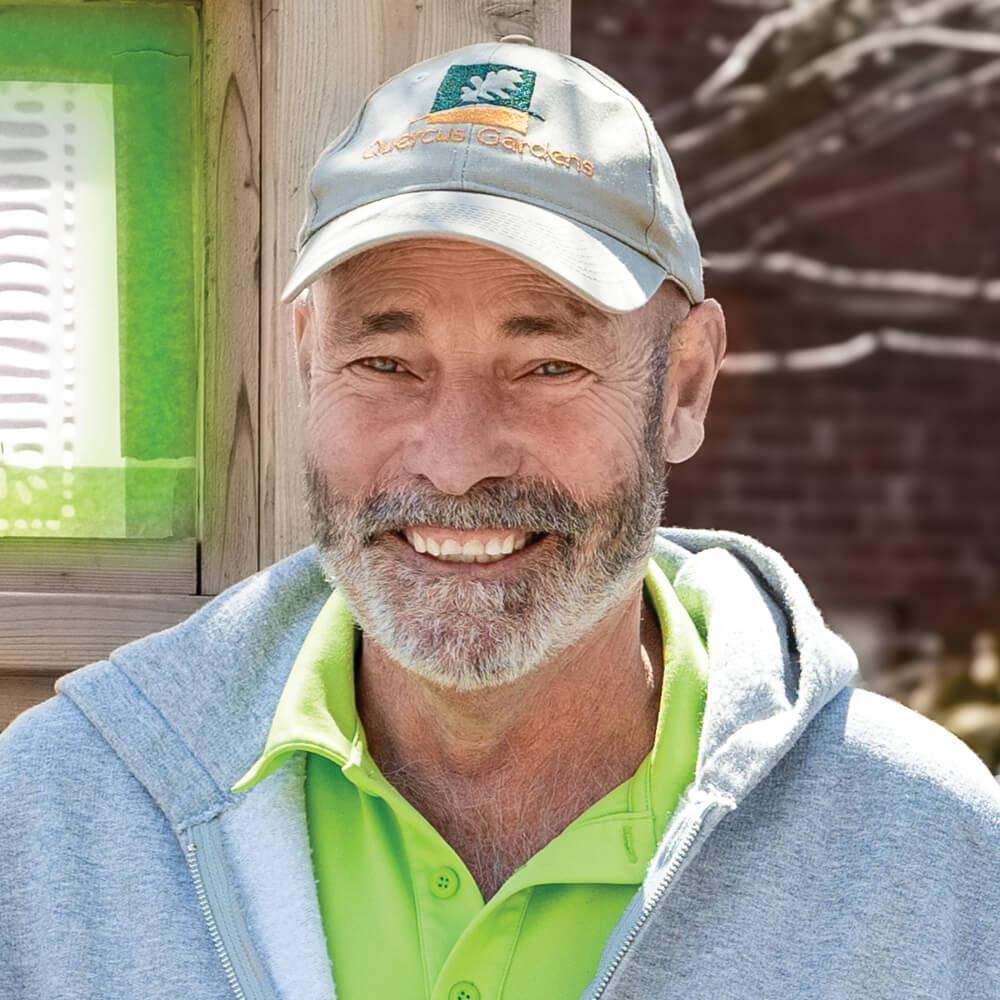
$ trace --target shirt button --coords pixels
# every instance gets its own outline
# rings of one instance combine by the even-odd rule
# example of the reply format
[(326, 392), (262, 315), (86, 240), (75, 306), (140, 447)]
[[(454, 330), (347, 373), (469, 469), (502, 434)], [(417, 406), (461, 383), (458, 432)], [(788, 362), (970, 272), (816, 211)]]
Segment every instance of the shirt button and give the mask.
[(464, 981), (455, 984), (451, 989), (448, 995), (448, 1000), (480, 1000), (480, 992), (474, 983), (468, 981)]
[(430, 880), (430, 889), (433, 895), (442, 899), (450, 898), (457, 892), (459, 885), (459, 875), (453, 868), (444, 866), (434, 871)]

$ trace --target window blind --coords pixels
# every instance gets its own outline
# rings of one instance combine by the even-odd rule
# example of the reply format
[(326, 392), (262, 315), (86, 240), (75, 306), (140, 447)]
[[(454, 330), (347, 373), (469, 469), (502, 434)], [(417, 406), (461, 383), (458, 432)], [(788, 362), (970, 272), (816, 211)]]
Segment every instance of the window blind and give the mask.
[[(115, 188), (112, 89), (110, 85), (3, 80), (0, 84), (0, 530), (10, 534), (69, 535), (94, 531), (77, 516), (77, 493), (94, 487), (89, 470), (123, 468), (118, 414), (120, 406), (116, 279)], [(102, 491), (103, 531), (125, 535), (124, 477), (105, 476)]]

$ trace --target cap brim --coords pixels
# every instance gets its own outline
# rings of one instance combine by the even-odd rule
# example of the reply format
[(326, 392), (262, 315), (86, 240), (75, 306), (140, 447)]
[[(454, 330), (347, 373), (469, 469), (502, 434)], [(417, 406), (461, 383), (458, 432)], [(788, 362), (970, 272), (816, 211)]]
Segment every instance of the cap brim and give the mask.
[(306, 240), (280, 299), (288, 302), (323, 272), (366, 249), (412, 237), (448, 237), (468, 240), (504, 251), (535, 266), (597, 306), (610, 312), (627, 312), (643, 306), (666, 278), (676, 279), (654, 261), (616, 239), (548, 209), (515, 199), (481, 192), (422, 190), (393, 195), (355, 208), (330, 221)]

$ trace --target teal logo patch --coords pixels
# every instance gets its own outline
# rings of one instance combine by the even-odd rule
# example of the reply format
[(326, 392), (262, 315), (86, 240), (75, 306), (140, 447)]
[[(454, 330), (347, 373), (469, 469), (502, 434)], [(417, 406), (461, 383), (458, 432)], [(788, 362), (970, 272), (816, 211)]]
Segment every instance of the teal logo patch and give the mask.
[(511, 108), (530, 113), (530, 104), (536, 77), (536, 72), (502, 64), (475, 64), (471, 65), (453, 65), (449, 68), (438, 89), (431, 112), (476, 104), (487, 104), (491, 106)]
[(430, 111), (426, 117), (429, 122), (463, 122), (495, 125), (514, 129), (522, 134), (526, 133), (529, 116), (542, 121), (541, 116), (530, 109), (536, 78), (536, 72), (509, 65), (491, 64), (451, 65), (440, 84)]

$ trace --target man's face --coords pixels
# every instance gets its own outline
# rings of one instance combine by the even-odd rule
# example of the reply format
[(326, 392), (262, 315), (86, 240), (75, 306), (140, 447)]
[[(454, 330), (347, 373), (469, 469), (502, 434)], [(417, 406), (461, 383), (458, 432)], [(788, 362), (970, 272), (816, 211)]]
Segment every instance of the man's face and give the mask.
[(667, 326), (681, 295), (623, 316), (602, 313), (530, 265), (490, 248), (451, 239), (404, 241), (365, 252), (322, 276), (313, 286), (314, 306), (296, 313), (299, 356), (308, 394), (305, 434), (307, 499), (314, 535), (327, 575), (342, 587), (366, 635), (401, 665), (444, 686), (466, 690), (503, 683), (524, 675), (587, 633), (641, 581), (660, 513), (665, 473), (663, 437)]

